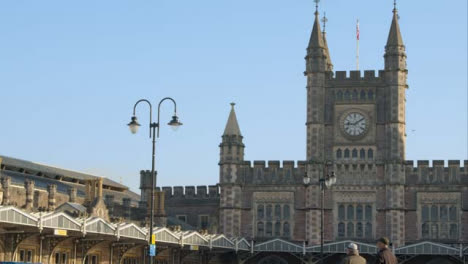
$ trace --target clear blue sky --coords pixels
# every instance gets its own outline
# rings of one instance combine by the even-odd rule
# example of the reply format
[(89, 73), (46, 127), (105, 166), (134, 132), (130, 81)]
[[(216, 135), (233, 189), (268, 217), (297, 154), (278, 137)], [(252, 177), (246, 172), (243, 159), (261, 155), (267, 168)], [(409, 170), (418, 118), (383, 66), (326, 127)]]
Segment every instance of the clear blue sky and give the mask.
[[(278, 0), (130, 1), (103, 0), (71, 1), (31, 1), (11, 0), (0, 2), (0, 111), (2, 118), (0, 137), (0, 154), (77, 170), (104, 175), (138, 190), (140, 169), (150, 169), (151, 144), (145, 127), (138, 135), (131, 135), (126, 126), (129, 121), (133, 104), (140, 98), (149, 98), (155, 103), (165, 96), (173, 96), (177, 101), (183, 126), (175, 134), (167, 127), (162, 127), (157, 151), (158, 185), (190, 185), (215, 184), (218, 180), (218, 147), (232, 101), (237, 103), (237, 115), (246, 145), (246, 160), (302, 160), (305, 156), (305, 118), (306, 100), (304, 70), (304, 56), (313, 21), (314, 3), (310, 0), (282, 1)], [(407, 159), (467, 159), (467, 0), (435, 1), (399, 1), (400, 25), (407, 50), (410, 88), (407, 93)], [(392, 0), (324, 0), (319, 9), (328, 15), (327, 37), (335, 70), (351, 70), (355, 68), (355, 21), (359, 17), (361, 30), (361, 69), (383, 69), (383, 52), (391, 20)], [(162, 120), (168, 122), (172, 111), (172, 105), (163, 106)], [(142, 107), (137, 111), (141, 122), (146, 124), (148, 109)]]

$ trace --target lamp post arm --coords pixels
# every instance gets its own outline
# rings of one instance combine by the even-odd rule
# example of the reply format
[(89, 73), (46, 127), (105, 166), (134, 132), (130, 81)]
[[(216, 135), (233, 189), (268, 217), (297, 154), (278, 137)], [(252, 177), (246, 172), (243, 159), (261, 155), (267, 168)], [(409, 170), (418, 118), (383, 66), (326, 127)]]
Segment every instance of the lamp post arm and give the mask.
[(149, 106), (149, 124), (149, 135), (151, 139), (152, 133), (151, 129), (152, 121), (152, 104), (146, 99), (139, 99), (135, 104), (133, 110), (133, 116), (137, 115), (136, 114), (136, 109), (137, 105), (141, 102), (146, 102)]
[(177, 112), (177, 108), (176, 103), (174, 99), (170, 97), (166, 97), (162, 99), (161, 100), (158, 105), (157, 123), (157, 136), (159, 139), (159, 131), (160, 115), (160, 111), (161, 105), (164, 101), (169, 100), (173, 102), (174, 106), (174, 114), (175, 116)]

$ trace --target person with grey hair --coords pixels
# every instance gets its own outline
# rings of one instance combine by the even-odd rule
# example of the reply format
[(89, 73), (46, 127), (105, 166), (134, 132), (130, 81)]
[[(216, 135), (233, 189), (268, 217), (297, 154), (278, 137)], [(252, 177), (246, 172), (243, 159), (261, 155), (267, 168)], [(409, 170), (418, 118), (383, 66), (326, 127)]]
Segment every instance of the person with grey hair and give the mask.
[(359, 255), (358, 246), (354, 243), (350, 243), (347, 247), (347, 256), (343, 261), (342, 263), (345, 264), (366, 264), (366, 259), (364, 258)]

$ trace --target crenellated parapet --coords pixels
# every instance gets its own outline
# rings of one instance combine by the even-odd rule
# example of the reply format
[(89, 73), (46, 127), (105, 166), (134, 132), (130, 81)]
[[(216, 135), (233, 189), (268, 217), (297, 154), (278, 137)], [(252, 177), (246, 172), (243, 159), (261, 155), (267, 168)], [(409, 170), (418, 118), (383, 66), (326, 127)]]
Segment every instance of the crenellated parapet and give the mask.
[(306, 161), (296, 161), (287, 160), (281, 162), (277, 160), (267, 161), (254, 160), (256, 161), (245, 161), (240, 165), (238, 178), (241, 183), (246, 184), (302, 184), (306, 165)]
[(461, 161), (459, 160), (449, 160), (447, 163), (443, 160), (433, 160), (431, 165), (429, 160), (417, 160), (416, 162), (412, 161), (405, 161), (406, 184), (420, 184), (424, 185), (431, 184), (437, 185), (438, 184), (468, 184), (468, 160)]
[(165, 194), (165, 198), (167, 202), (173, 199), (179, 199), (184, 198), (191, 199), (195, 198), (202, 199), (219, 199), (220, 193), (219, 187), (216, 185), (212, 185), (208, 186), (168, 186), (162, 187), (162, 190)]
[(330, 78), (326, 81), (333, 83), (345, 83), (360, 82), (364, 81), (368, 83), (381, 83), (385, 76), (385, 70), (379, 70), (376, 75), (376, 70), (366, 70), (362, 71), (356, 70), (351, 71), (336, 71), (328, 76)]

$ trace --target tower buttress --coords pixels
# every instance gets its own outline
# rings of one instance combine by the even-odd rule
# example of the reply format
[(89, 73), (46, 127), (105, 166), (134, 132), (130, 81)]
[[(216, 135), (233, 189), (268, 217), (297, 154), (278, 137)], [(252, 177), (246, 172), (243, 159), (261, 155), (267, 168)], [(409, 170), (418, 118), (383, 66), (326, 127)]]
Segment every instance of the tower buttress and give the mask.
[(240, 131), (234, 107), (235, 103), (231, 103), (231, 110), (229, 116), (222, 138), (220, 146), (220, 202), (219, 223), (220, 231), (225, 235), (233, 237), (240, 236), (241, 228), (241, 215), (242, 189), (240, 183), (240, 167), (244, 159), (244, 149), (243, 138)]

